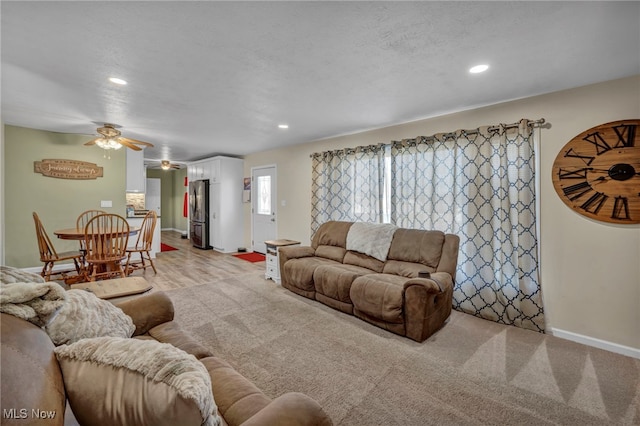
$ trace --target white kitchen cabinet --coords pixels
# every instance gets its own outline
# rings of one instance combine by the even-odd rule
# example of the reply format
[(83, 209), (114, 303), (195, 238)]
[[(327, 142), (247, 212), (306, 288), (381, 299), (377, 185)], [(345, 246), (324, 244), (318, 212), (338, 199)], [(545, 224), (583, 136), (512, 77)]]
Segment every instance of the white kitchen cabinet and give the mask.
[(209, 180), (209, 241), (214, 250), (226, 253), (237, 251), (244, 243), (243, 205), (242, 200), (244, 165), (242, 159), (220, 156), (189, 163), (187, 173), (190, 181), (205, 179)]
[(126, 150), (126, 192), (145, 193), (146, 173), (146, 169), (144, 163), (144, 150), (137, 151), (125, 148)]
[(212, 183), (219, 183), (220, 181), (220, 165), (222, 160), (220, 159), (215, 159), (210, 162), (209, 167), (209, 178)]

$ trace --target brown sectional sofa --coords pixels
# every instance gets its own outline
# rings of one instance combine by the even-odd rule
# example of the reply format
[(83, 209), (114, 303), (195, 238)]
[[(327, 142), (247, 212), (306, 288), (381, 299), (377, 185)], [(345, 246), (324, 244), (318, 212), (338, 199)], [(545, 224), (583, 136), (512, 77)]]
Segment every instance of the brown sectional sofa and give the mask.
[[(132, 318), (136, 329), (133, 338), (152, 339), (171, 344), (193, 355), (203, 363), (210, 375), (214, 397), (224, 425), (330, 425), (331, 421), (319, 404), (304, 394), (293, 392), (282, 395), (272, 400), (265, 395), (252, 383), (233, 369), (228, 363), (214, 355), (183, 331), (173, 320), (174, 312), (171, 300), (162, 291), (132, 299), (117, 305)], [(0, 316), (1, 348), (1, 386), (3, 418), (2, 424), (78, 425), (77, 421), (67, 401), (61, 369), (54, 353), (54, 345), (44, 330), (29, 322), (3, 312)], [(32, 409), (56, 413), (54, 418), (39, 419), (32, 416)]]
[[(281, 282), (282, 286), (297, 294), (315, 300), (392, 332), (422, 342), (442, 326), (451, 313), (453, 286), (459, 247), (459, 237), (441, 232), (398, 228), (393, 234), (386, 258), (382, 260), (357, 251), (347, 249), (348, 236), (354, 222), (331, 221), (321, 225), (312, 238), (311, 246), (288, 246), (279, 249)], [(428, 271), (430, 278), (418, 277)]]

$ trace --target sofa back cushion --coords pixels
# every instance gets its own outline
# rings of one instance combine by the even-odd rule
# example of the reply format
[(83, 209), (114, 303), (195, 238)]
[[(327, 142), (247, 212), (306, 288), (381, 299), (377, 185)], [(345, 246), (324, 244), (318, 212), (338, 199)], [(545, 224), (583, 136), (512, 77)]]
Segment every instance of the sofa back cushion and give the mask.
[(343, 263), (346, 264), (353, 265), (369, 269), (374, 272), (378, 273), (382, 272), (384, 267), (385, 263), (377, 259), (362, 253), (351, 251), (347, 251), (344, 257)]
[(346, 249), (342, 247), (333, 246), (329, 245), (321, 245), (316, 248), (315, 252), (315, 256), (329, 259), (337, 261), (342, 263), (346, 253)]
[(348, 232), (353, 223), (354, 222), (334, 221), (330, 221), (321, 225), (313, 236), (311, 245), (315, 249), (322, 245), (346, 248), (346, 240)]
[(388, 259), (384, 268), (384, 273), (399, 275), (409, 277), (416, 277), (420, 271), (427, 271), (432, 272), (436, 270), (441, 259), (445, 235), (443, 232), (434, 230), (430, 231), (411, 229), (401, 229), (396, 230), (389, 252)]

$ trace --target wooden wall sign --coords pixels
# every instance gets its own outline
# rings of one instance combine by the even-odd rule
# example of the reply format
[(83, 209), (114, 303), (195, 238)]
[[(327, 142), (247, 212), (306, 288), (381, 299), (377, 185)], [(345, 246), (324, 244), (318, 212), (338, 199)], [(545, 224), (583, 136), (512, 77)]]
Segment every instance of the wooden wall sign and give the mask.
[(44, 176), (65, 179), (82, 180), (95, 179), (99, 177), (103, 177), (103, 167), (97, 166), (97, 164), (82, 161), (62, 159), (44, 159), (41, 161), (34, 161), (34, 173), (40, 173)]

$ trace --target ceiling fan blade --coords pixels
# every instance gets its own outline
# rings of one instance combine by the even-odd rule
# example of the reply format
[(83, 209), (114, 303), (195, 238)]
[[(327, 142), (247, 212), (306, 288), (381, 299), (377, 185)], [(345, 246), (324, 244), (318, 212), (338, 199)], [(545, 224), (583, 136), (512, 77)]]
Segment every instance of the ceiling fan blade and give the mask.
[(120, 137), (122, 138), (117, 138), (117, 141), (124, 146), (128, 148), (132, 149), (136, 151), (140, 151), (143, 149), (130, 142), (127, 138), (124, 138)]
[(147, 147), (153, 147), (154, 145), (150, 143), (129, 138), (120, 137), (119, 140), (125, 140), (129, 143), (133, 144), (140, 145)]
[(89, 141), (84, 144), (86, 146), (95, 145), (97, 140), (100, 138), (95, 138)]

